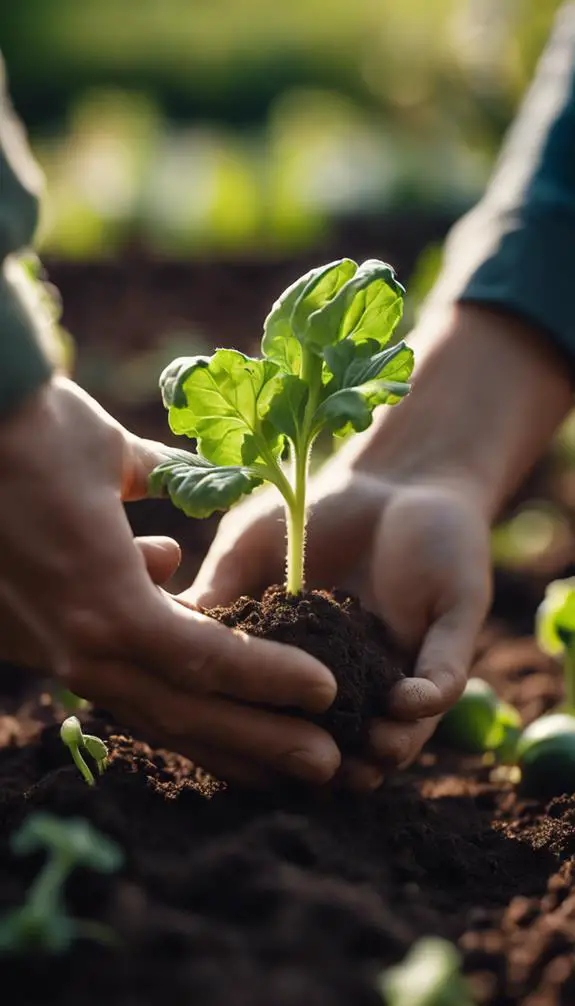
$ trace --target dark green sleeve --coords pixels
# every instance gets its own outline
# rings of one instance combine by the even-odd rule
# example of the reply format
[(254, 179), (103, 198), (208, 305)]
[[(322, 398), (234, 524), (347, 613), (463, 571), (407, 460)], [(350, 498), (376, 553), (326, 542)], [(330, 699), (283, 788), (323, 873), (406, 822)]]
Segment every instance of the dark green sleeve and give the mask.
[(41, 346), (40, 324), (15, 255), (31, 246), (37, 223), (41, 177), (29, 151), (21, 127), (14, 115), (6, 91), (4, 69), (0, 56), (0, 417), (11, 410), (50, 376), (52, 368)]
[(553, 33), (527, 97), (505, 143), (491, 183), (479, 204), (453, 230), (447, 242), (444, 271), (428, 305), (429, 309), (457, 301), (474, 302), (516, 313), (538, 327), (575, 360), (575, 3), (561, 8)]

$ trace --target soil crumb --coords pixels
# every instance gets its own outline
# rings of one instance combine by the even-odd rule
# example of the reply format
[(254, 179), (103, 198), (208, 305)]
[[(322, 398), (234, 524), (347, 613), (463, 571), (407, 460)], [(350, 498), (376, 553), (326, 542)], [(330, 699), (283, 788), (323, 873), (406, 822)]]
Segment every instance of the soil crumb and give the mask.
[(411, 672), (411, 660), (399, 651), (383, 621), (362, 607), (358, 600), (342, 592), (310, 591), (297, 596), (287, 595), (282, 587), (274, 586), (268, 589), (259, 600), (243, 596), (228, 607), (217, 607), (206, 612), (229, 627), (238, 628), (252, 635), (297, 646), (323, 662), (334, 673), (338, 686), (337, 696), (330, 710), (313, 720), (330, 732), (344, 754), (359, 754), (364, 747), (369, 721), (386, 714), (388, 697), (391, 687)]

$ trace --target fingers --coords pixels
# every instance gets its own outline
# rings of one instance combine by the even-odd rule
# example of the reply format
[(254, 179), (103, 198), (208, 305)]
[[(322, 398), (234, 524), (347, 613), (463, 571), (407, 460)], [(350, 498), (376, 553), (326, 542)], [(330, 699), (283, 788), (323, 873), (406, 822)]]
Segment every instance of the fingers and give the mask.
[(134, 640), (146, 665), (160, 672), (173, 686), (189, 691), (218, 693), (248, 702), (278, 706), (294, 706), (310, 713), (324, 712), (332, 703), (337, 691), (335, 679), (329, 670), (317, 660), (300, 649), (272, 641), (259, 639), (227, 628), (166, 594), (155, 592), (146, 611), (140, 610)]
[(389, 699), (389, 711), (391, 716), (401, 720), (418, 720), (442, 714), (456, 702), (464, 689), (472, 657), (475, 640), (483, 618), (483, 608), (472, 604), (456, 606), (442, 616), (432, 625), (424, 639), (416, 665), (413, 677), (403, 679), (394, 686)]
[(413, 762), (424, 745), (434, 732), (441, 717), (437, 716), (409, 723), (403, 723), (392, 720), (378, 720), (373, 723), (370, 732), (370, 754), (374, 762), (381, 766), (405, 768)]
[(340, 764), (339, 750), (329, 734), (307, 721), (235, 704), (228, 700), (209, 695), (187, 696), (126, 663), (105, 669), (109, 680), (99, 680), (96, 690), (106, 696), (108, 708), (128, 724), (135, 725), (170, 748), (203, 763), (203, 767), (223, 777), (261, 783), (275, 774), (289, 775), (315, 785), (327, 783), (336, 773)]
[(180, 565), (181, 557), (180, 547), (176, 541), (170, 538), (162, 536), (142, 536), (135, 539), (135, 544), (142, 554), (150, 577), (154, 584), (163, 585), (172, 577)]
[(148, 493), (148, 477), (156, 466), (168, 456), (169, 449), (161, 442), (140, 438), (121, 427), (125, 444), (122, 478), (122, 498), (125, 502), (145, 499)]
[(285, 557), (285, 521), (282, 509), (277, 503), (274, 494), (264, 493), (258, 498), (251, 499), (221, 521), (216, 537), (210, 548), (192, 587), (181, 595), (181, 599), (206, 608), (230, 603), (243, 594), (259, 596), (266, 587), (283, 580)]

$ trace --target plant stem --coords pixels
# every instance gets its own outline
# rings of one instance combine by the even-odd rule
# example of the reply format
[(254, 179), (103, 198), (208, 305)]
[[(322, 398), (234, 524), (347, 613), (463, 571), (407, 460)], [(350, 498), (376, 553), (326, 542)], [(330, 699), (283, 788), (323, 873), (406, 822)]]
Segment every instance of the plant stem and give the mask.
[(287, 592), (292, 595), (297, 595), (303, 590), (304, 584), (305, 527), (306, 509), (306, 490), (308, 459), (309, 452), (307, 446), (304, 450), (298, 450), (294, 447), (294, 499), (293, 506), (287, 506), (287, 529), (288, 543), (287, 566)]
[(28, 893), (27, 904), (34, 917), (39, 920), (44, 920), (48, 925), (62, 896), (64, 882), (70, 872), (71, 866), (67, 856), (57, 854), (52, 854), (31, 886)]
[(569, 645), (565, 648), (564, 665), (565, 695), (567, 711), (571, 714), (575, 716), (575, 646)]
[(85, 761), (79, 749), (75, 744), (69, 748), (74, 762), (88, 785), (93, 786), (95, 785), (95, 779), (89, 767)]
[(316, 408), (321, 384), (322, 362), (318, 356), (304, 348), (302, 355), (302, 366), (300, 376), (308, 388), (308, 396), (301, 430), (297, 439), (292, 445), (294, 478), (293, 485), (293, 504), (287, 506), (287, 535), (288, 539), (286, 588), (288, 594), (295, 595), (300, 594), (304, 587), (305, 532), (306, 518), (306, 495), (308, 468), (312, 439), (312, 421)]

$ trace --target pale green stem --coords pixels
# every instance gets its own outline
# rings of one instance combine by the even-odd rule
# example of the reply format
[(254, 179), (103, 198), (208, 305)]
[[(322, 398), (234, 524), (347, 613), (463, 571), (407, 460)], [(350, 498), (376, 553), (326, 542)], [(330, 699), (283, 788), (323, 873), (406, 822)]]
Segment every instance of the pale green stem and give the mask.
[(287, 561), (287, 580), (286, 585), (288, 594), (297, 595), (303, 590), (304, 584), (305, 527), (306, 511), (306, 492), (308, 457), (308, 449), (298, 451), (294, 447), (294, 504), (286, 508), (288, 548)]
[(565, 650), (564, 663), (565, 697), (567, 710), (570, 714), (575, 716), (575, 645), (568, 645)]
[(293, 505), (287, 507), (287, 535), (288, 539), (287, 558), (287, 575), (286, 586), (288, 594), (295, 595), (300, 594), (304, 587), (305, 530), (306, 526), (306, 493), (309, 458), (312, 440), (312, 420), (316, 409), (318, 393), (320, 389), (322, 363), (320, 358), (308, 351), (304, 350), (302, 356), (301, 378), (308, 387), (309, 392), (300, 436), (292, 446), (294, 479), (293, 490)]
[(63, 886), (70, 871), (71, 864), (67, 855), (52, 853), (49, 859), (29, 889), (27, 900), (27, 908), (34, 918), (48, 921), (53, 915), (62, 896)]
[(95, 785), (95, 780), (94, 776), (79, 750), (79, 748), (75, 745), (70, 745), (69, 748), (74, 762), (88, 785), (93, 786)]

